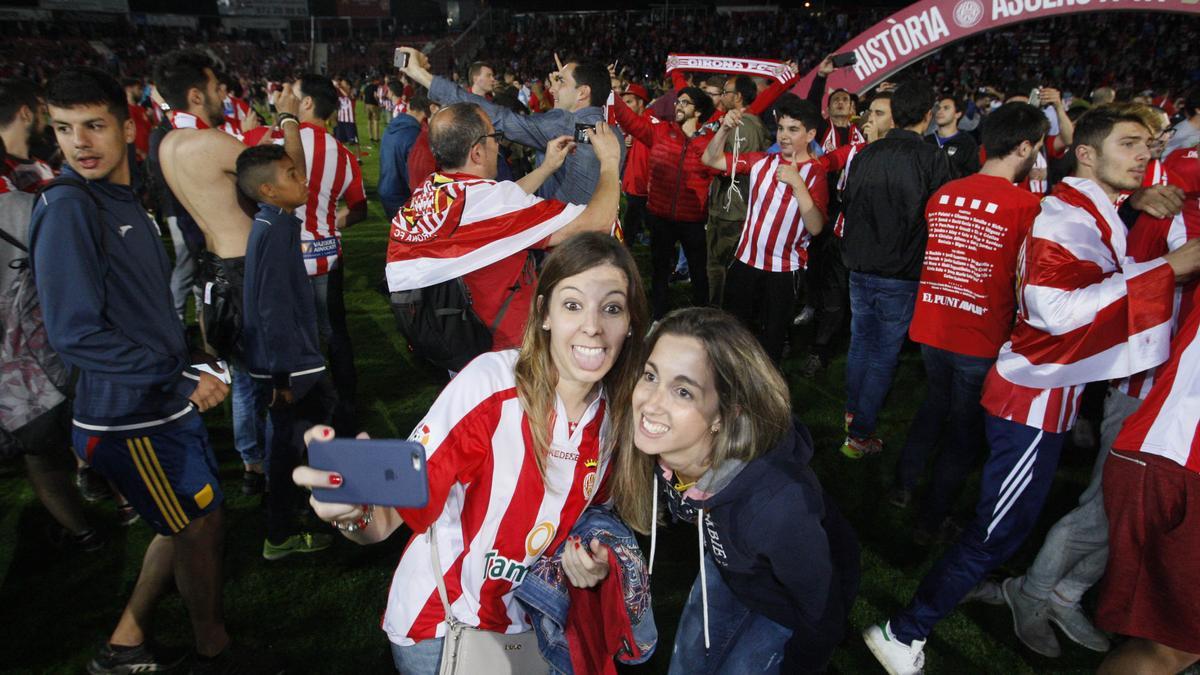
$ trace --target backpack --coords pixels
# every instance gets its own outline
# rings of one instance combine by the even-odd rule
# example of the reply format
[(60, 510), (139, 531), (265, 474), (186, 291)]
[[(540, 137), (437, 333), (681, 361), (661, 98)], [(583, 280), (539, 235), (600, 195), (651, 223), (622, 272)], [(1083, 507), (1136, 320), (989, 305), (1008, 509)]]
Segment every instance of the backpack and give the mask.
[[(0, 239), (21, 254), (9, 262), (9, 270), (0, 276), (6, 282), (0, 289), (0, 328), (4, 337), (0, 344), (0, 457), (6, 459), (21, 453), (22, 449), (12, 433), (65, 401), (69, 380), (69, 370), (49, 344), (28, 255), (28, 247), (10, 232), (0, 228)], [(57, 184), (77, 184), (86, 191), (82, 183), (72, 179), (57, 179), (45, 187), (43, 191)]]
[(419, 289), (390, 293), (390, 304), (399, 329), (413, 352), (438, 367), (457, 372), (474, 358), (492, 349), (494, 333), (501, 323), (524, 278), (532, 271), (532, 256), (527, 256), (524, 269), (504, 299), (491, 326), (484, 323), (474, 311), (471, 295), (462, 277), (452, 279)]

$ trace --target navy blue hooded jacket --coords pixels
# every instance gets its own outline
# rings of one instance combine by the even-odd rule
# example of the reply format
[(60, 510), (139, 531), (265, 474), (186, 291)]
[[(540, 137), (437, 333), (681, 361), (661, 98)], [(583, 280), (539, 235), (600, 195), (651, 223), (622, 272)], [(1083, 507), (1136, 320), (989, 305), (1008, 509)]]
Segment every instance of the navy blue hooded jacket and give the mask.
[[(171, 268), (159, 231), (129, 186), (87, 181), (88, 192), (71, 185), (51, 187), (38, 200), (33, 209), (30, 234), (31, 258), (49, 343), (65, 362), (79, 370), (74, 403), (74, 424), (92, 435), (120, 435), (152, 433), (196, 413), (187, 399), (197, 385), (199, 374), (189, 366), (190, 357), (183, 326), (176, 314), (169, 284)], [(63, 175), (82, 181), (82, 177), (67, 167)]]
[(407, 163), (409, 154), (421, 130), (421, 125), (414, 117), (406, 113), (401, 113), (393, 118), (385, 130), (380, 145), (380, 171), (377, 189), (385, 214), (389, 219), (395, 216), (399, 210), (408, 200), (410, 194)]
[(252, 376), (263, 379), (270, 378), (276, 388), (291, 388), (293, 377), (314, 376), (324, 370), (324, 359), (320, 350), (314, 296), (301, 252), (300, 221), (292, 214), (276, 206), (261, 203), (253, 221), (245, 257), (243, 297), (243, 338), (248, 370)]
[(859, 544), (851, 527), (824, 492), (809, 464), (813, 452), (811, 436), (799, 421), (772, 450), (745, 464), (725, 485), (702, 501), (693, 501), (673, 488), (660, 467), (657, 471), (658, 487), (666, 495), (668, 507), (674, 517), (695, 523), (698, 509), (703, 509), (705, 549), (720, 569), (722, 579), (748, 609), (794, 631), (786, 647), (782, 673), (821, 672), (844, 636), (849, 615), (860, 581)]

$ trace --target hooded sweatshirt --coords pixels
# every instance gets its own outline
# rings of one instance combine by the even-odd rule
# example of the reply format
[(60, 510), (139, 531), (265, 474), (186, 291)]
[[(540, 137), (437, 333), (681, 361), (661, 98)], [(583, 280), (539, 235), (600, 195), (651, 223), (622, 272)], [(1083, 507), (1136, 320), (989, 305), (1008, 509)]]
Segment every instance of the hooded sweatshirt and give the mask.
[(822, 489), (809, 464), (813, 451), (810, 434), (798, 420), (774, 448), (751, 462), (729, 461), (703, 475), (696, 485), (682, 492), (674, 488), (670, 471), (660, 466), (657, 472), (658, 488), (666, 496), (668, 508), (674, 518), (694, 523), (702, 516), (703, 550), (709, 554), (721, 572), (722, 579), (747, 608), (794, 631), (785, 649), (782, 673), (822, 671), (845, 634), (847, 616), (857, 592), (860, 578), (859, 547), (854, 531)]

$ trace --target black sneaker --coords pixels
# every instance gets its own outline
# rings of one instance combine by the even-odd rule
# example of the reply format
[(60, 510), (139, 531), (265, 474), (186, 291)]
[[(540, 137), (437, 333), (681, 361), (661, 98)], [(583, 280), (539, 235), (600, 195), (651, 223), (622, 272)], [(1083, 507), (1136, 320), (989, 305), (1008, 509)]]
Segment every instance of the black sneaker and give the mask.
[(84, 466), (79, 468), (76, 475), (76, 484), (80, 491), (82, 497), (89, 502), (96, 502), (111, 496), (111, 490), (107, 482), (91, 467)]
[(264, 493), (266, 485), (266, 478), (265, 473), (249, 471), (244, 471), (241, 490), (243, 495), (250, 496)]
[(128, 675), (134, 673), (163, 672), (169, 671), (179, 665), (186, 657), (187, 651), (166, 648), (149, 640), (140, 645), (128, 648), (114, 647), (106, 642), (100, 651), (87, 665), (87, 672), (91, 675)]
[(197, 654), (192, 657), (190, 675), (276, 675), (284, 673), (286, 669), (281, 660), (269, 652), (231, 643), (218, 655), (206, 658)]
[(91, 528), (79, 534), (74, 534), (56, 523), (52, 523), (47, 532), (47, 536), (52, 545), (60, 549), (72, 548), (87, 553), (98, 551), (105, 545), (105, 538), (97, 529)]

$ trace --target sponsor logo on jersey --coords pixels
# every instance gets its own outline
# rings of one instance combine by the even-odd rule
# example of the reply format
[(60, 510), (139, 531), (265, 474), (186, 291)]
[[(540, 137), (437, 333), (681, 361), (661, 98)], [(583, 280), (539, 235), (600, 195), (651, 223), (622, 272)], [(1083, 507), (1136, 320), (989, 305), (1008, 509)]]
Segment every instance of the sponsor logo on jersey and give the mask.
[(553, 540), (556, 529), (554, 524), (547, 521), (544, 521), (533, 528), (527, 536), (525, 544), (527, 554), (531, 557), (536, 557), (540, 555), (551, 542)]
[(501, 555), (497, 550), (493, 549), (485, 555), (485, 575), (487, 579), (509, 581), (514, 587), (522, 583), (527, 570), (525, 565)]

